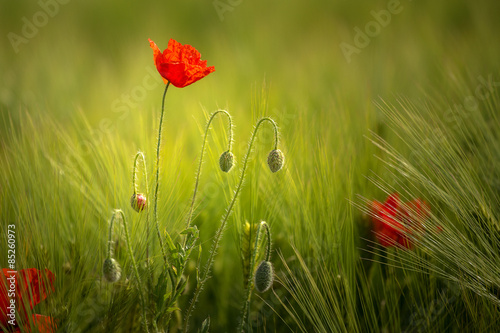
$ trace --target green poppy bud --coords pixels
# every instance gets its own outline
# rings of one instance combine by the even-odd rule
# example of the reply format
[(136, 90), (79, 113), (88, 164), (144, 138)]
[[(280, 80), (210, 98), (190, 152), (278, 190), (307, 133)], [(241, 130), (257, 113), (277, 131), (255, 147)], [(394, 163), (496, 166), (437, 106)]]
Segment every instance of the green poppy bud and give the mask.
[(138, 212), (140, 212), (146, 208), (147, 202), (146, 198), (143, 194), (137, 193), (139, 194), (133, 194), (131, 198), (131, 204), (132, 208)]
[(274, 271), (272, 263), (268, 261), (263, 260), (259, 265), (255, 273), (254, 280), (255, 287), (258, 292), (263, 293), (270, 289), (273, 283), (273, 278)]
[(270, 170), (274, 173), (280, 170), (283, 166), (285, 158), (283, 154), (280, 149), (275, 149), (270, 152), (268, 156), (268, 163)]
[(220, 162), (220, 167), (223, 172), (229, 172), (233, 166), (234, 164), (234, 156), (232, 152), (228, 151), (225, 151), (227, 152), (222, 153), (220, 157), (219, 164)]
[(121, 276), (121, 268), (117, 261), (115, 259), (111, 258), (107, 258), (104, 262), (103, 267), (103, 274), (106, 281), (110, 283), (113, 283), (119, 280)]

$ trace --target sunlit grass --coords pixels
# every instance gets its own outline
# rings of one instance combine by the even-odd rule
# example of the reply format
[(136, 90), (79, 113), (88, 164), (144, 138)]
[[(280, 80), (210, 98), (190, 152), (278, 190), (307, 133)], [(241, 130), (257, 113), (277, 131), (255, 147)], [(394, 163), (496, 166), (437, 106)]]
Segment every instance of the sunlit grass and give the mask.
[[(131, 208), (133, 157), (141, 150), (147, 159), (149, 187), (154, 186), (154, 160), (163, 84), (156, 74), (147, 38), (166, 44), (169, 37), (196, 45), (217, 71), (196, 85), (168, 92), (160, 174), (159, 217), (161, 229), (177, 241), (186, 223), (206, 121), (215, 110), (226, 109), (233, 116), (235, 165), (228, 175), (219, 170), (219, 155), (227, 149), (227, 122), (216, 118), (209, 132), (193, 223), (200, 229), (201, 263), (205, 263), (216, 231), (233, 194), (253, 127), (258, 119), (269, 115), (280, 127), (280, 148), (286, 156), (284, 169), (273, 175), (265, 162), (273, 144), (273, 131), (265, 127), (255, 141), (242, 191), (229, 220), (211, 275), (190, 320), (194, 332), (209, 315), (213, 332), (236, 330), (245, 293), (240, 255), (243, 223), (266, 221), (272, 230), (276, 279), (271, 292), (252, 295), (249, 320), (254, 332), (354, 332), (493, 331), (499, 324), (500, 175), (498, 37), (497, 4), (484, 1), (469, 3), (403, 2), (404, 10), (347, 65), (338, 43), (353, 40), (355, 26), (363, 27), (371, 18), (370, 11), (386, 8), (387, 2), (363, 1), (354, 7), (338, 2), (293, 2), (285, 9), (278, 3), (244, 1), (220, 21), (210, 1), (194, 9), (192, 3), (155, 8), (137, 4), (117, 11), (113, 4), (71, 2), (16, 55), (7, 40), (2, 41), (0, 68), (4, 74), (0, 89), (0, 215), (2, 240), (6, 224), (17, 224), (17, 268), (48, 268), (56, 274), (56, 292), (35, 310), (57, 318), (60, 331), (129, 332), (141, 330), (140, 300), (122, 226), (115, 227), (115, 256), (122, 266), (122, 280), (111, 286), (102, 278), (102, 265), (106, 255), (109, 222), (114, 209), (123, 209), (130, 228), (133, 248), (143, 282), (146, 276), (146, 220)], [(380, 247), (373, 234), (367, 203), (382, 200), (395, 191), (407, 201), (420, 197), (430, 203), (431, 213), (424, 236), (417, 239), (413, 250)], [(181, 327), (195, 286), (197, 251), (186, 269), (187, 287), (173, 316), (172, 331)], [(36, 5), (9, 5), (2, 21), (6, 31), (19, 31), (19, 18), (37, 10)], [(157, 277), (162, 269), (162, 258), (157, 239), (152, 232), (149, 253)], [(146, 93), (126, 102), (140, 88)], [(5, 253), (6, 243), (0, 240), (0, 253)], [(6, 258), (0, 257), (0, 266), (6, 267)]]

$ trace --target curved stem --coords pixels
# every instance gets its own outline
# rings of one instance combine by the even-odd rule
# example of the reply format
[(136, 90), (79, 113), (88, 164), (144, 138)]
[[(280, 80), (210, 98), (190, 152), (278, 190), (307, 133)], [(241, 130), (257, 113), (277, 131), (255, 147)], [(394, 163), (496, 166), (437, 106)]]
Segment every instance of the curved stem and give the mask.
[(278, 128), (275, 122), (270, 118), (264, 118), (260, 120), (268, 119), (273, 125), (275, 139), (275, 143), (274, 148), (276, 150), (278, 149), (279, 141), (279, 133)]
[[(143, 163), (144, 171), (144, 175), (145, 179), (144, 179), (146, 186), (146, 199), (149, 200), (148, 180), (147, 173), (146, 159), (143, 153), (139, 151), (135, 154), (133, 169), (133, 176), (132, 180), (134, 195), (137, 195), (138, 190), (137, 189), (137, 166), (139, 158), (141, 158)], [(146, 264), (149, 268), (149, 237), (150, 233), (149, 216), (149, 205), (146, 205)]]
[(251, 300), (252, 291), (253, 285), (253, 279), (255, 267), (255, 263), (258, 253), (258, 248), (260, 240), (261, 227), (265, 228), (268, 240), (266, 250), (266, 261), (269, 261), (270, 257), (271, 247), (271, 236), (269, 227), (265, 221), (261, 221), (258, 227), (254, 246), (254, 250), (252, 256), (250, 267), (250, 272), (247, 285), (246, 296), (242, 312), (242, 318), (237, 332), (242, 332), (247, 316), (247, 312), (249, 311), (249, 307)]
[(265, 261), (271, 261), (271, 247), (272, 243), (271, 234), (271, 229), (269, 229), (269, 225), (264, 221), (263, 220), (260, 224), (266, 231), (267, 241), (266, 246), (266, 250)]
[(137, 166), (139, 158), (142, 159), (142, 164), (143, 162), (145, 180), (146, 188), (146, 198), (148, 194), (148, 186), (147, 188), (148, 183), (147, 170), (145, 155), (140, 151), (136, 153), (134, 160), (133, 173), (133, 177), (132, 181), (134, 194), (137, 194)]
[(188, 324), (191, 313), (193, 310), (200, 293), (208, 279), (221, 238), (229, 217), (231, 213), (242, 187), (248, 161), (256, 135), (261, 124), (266, 121), (270, 122), (273, 126), (275, 131), (275, 147), (277, 150), (278, 138), (278, 129), (276, 123), (270, 118), (266, 117), (259, 120), (256, 125), (249, 144), (244, 160), (240, 178), (238, 185), (234, 193), (231, 201), (222, 220), (221, 224), (215, 235), (214, 241), (212, 245), (207, 263), (202, 277), (197, 286), (189, 307), (186, 316), (185, 321), (184, 332), (186, 333), (188, 329)]
[[(133, 192), (135, 196), (137, 193), (137, 182), (136, 184), (137, 176), (137, 166), (139, 158), (141, 158), (143, 162), (144, 168), (147, 176), (146, 165), (146, 163), (144, 154), (141, 152), (137, 152), (134, 159), (132, 183), (133, 187)], [(147, 181), (146, 179), (146, 183), (147, 185)]]
[(265, 261), (269, 261), (268, 262), (272, 259), (271, 258), (272, 241), (270, 229), (267, 223), (263, 221), (261, 223), (265, 229), (266, 230), (267, 240), (266, 248)]
[(223, 110), (218, 110), (213, 113), (209, 119), (205, 131), (204, 136), (197, 173), (193, 195), (186, 225), (186, 228), (189, 228), (192, 220), (192, 216), (199, 183), (199, 178), (200, 180), (203, 159), (204, 155), (205, 147), (208, 135), (208, 133), (211, 123), (217, 114), (222, 113), (226, 115), (229, 121), (229, 136), (228, 151), (231, 151), (232, 145), (233, 136), (232, 123), (232, 119), (230, 115), (227, 111)]
[(155, 183), (154, 206), (154, 218), (161, 249), (165, 263), (167, 259), (162, 237), (161, 232), (159, 227), (157, 211), (158, 199), (159, 182), (160, 166), (160, 153), (162, 126), (164, 114), (164, 109), (165, 97), (169, 87), (170, 83), (169, 81), (166, 85), (163, 95), (162, 102), (161, 114), (160, 118), (158, 138), (157, 146), (156, 167), (156, 179)]
[(111, 225), (113, 224), (113, 220), (118, 213), (121, 216), (124, 227), (127, 245), (127, 246), (132, 263), (133, 268), (137, 279), (138, 287), (139, 292), (142, 305), (144, 323), (146, 328), (146, 332), (149, 332), (148, 323), (146, 313), (146, 305), (143, 291), (143, 287), (139, 273), (137, 264), (134, 257), (131, 245), (128, 227), (124, 213), (120, 210), (115, 210), (112, 218)]

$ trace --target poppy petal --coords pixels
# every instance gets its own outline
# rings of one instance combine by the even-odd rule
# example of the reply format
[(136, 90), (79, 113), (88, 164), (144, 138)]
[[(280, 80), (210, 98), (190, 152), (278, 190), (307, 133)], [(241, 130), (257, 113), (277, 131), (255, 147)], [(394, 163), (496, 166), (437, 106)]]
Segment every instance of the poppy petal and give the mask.
[(397, 212), (399, 208), (400, 204), (399, 194), (398, 193), (394, 193), (389, 196), (384, 204), (384, 208), (387, 212), (393, 216), (396, 216)]
[(215, 71), (214, 66), (207, 67), (207, 60), (201, 60), (201, 55), (195, 48), (190, 45), (183, 45), (173, 39), (169, 40), (167, 49), (165, 49), (162, 53), (154, 42), (149, 38), (150, 46), (154, 52), (154, 61), (158, 71), (164, 80), (165, 83), (170, 82), (175, 86), (181, 88), (189, 85), (201, 79), (207, 75)]
[(57, 327), (54, 321), (50, 316), (46, 316), (37, 314), (33, 314), (33, 321), (36, 327), (40, 333), (52, 333), (56, 331)]

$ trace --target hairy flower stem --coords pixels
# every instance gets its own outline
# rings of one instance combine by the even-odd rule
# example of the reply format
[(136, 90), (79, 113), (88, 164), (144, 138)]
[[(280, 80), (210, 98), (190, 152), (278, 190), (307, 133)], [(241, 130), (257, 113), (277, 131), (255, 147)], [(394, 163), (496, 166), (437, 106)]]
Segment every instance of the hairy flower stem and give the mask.
[[(164, 114), (164, 109), (165, 97), (169, 87), (170, 82), (168, 82), (165, 88), (162, 100), (162, 106), (159, 127), (158, 140), (157, 145), (156, 168), (155, 195), (154, 193), (154, 218), (161, 249), (165, 263), (167, 263), (167, 254), (164, 247), (163, 240), (159, 226), (157, 210), (158, 202), (159, 179), (160, 169), (160, 156), (161, 140), (162, 126)], [(170, 249), (174, 247), (173, 243), (168, 233), (166, 233), (166, 238)]]
[(134, 160), (133, 171), (132, 176), (133, 176), (132, 180), (133, 190), (133, 194), (137, 194), (138, 190), (137, 189), (137, 167), (139, 159), (140, 157), (142, 160), (145, 172), (145, 182), (147, 185), (147, 174), (145, 157), (143, 153), (139, 151), (139, 152), (136, 153)]
[[(143, 163), (146, 188), (146, 198), (149, 200), (148, 182), (146, 162), (144, 154), (141, 152), (137, 152), (134, 159), (133, 172), (132, 185), (133, 183), (133, 195), (137, 195), (138, 190), (137, 189), (137, 167), (139, 159), (142, 159), (142, 163)], [(146, 264), (149, 269), (149, 237), (150, 233), (149, 216), (149, 205), (146, 205)]]
[(221, 224), (216, 233), (205, 268), (202, 277), (197, 285), (197, 286), (187, 312), (185, 319), (184, 332), (187, 333), (189, 319), (199, 296), (206, 282), (209, 278), (210, 273), (221, 238), (229, 217), (231, 213), (242, 187), (249, 157), (252, 150), (253, 144), (260, 125), (266, 121), (270, 122), (274, 128), (275, 134), (275, 150), (278, 146), (278, 128), (275, 122), (271, 118), (265, 117), (259, 120), (256, 125), (249, 144), (247, 152), (245, 156), (238, 185), (234, 193), (231, 201), (222, 220)]
[(245, 324), (246, 319), (248, 315), (249, 307), (251, 299), (253, 284), (252, 282), (255, 269), (255, 263), (258, 253), (258, 249), (260, 238), (261, 228), (265, 228), (267, 237), (267, 242), (265, 260), (270, 262), (271, 246), (271, 235), (269, 227), (265, 221), (261, 221), (259, 225), (257, 230), (254, 249), (252, 256), (250, 268), (250, 272), (246, 292), (246, 296), (244, 304), (241, 315), (242, 316), (241, 320), (240, 325), (237, 332), (243, 332), (243, 327)]
[(227, 111), (223, 110), (218, 110), (213, 113), (209, 119), (207, 123), (204, 135), (204, 138), (201, 150), (200, 158), (198, 166), (195, 184), (193, 195), (191, 202), (190, 208), (186, 224), (186, 228), (189, 228), (192, 221), (192, 218), (194, 207), (196, 197), (200, 178), (201, 174), (202, 165), (205, 149), (207, 139), (210, 126), (212, 122), (216, 115), (221, 114), (221, 113), (226, 115), (228, 119), (229, 123), (228, 151), (231, 151), (232, 146), (233, 134), (232, 123), (232, 119), (230, 115)]
[[(140, 296), (141, 304), (143, 315), (144, 324), (147, 332), (149, 332), (148, 323), (146, 313), (146, 305), (144, 296), (143, 287), (139, 273), (137, 264), (134, 257), (132, 249), (131, 244), (128, 227), (124, 213), (120, 210), (115, 210), (110, 223), (110, 228), (112, 228), (113, 223), (116, 216), (120, 215), (123, 223), (129, 255), (131, 259), (133, 268), (137, 279), (138, 288)], [(110, 248), (108, 248), (108, 253), (109, 255)], [(111, 235), (111, 230), (110, 233)]]
[(110, 222), (109, 232), (108, 245), (107, 254), (107, 258), (111, 258), (112, 256), (112, 236), (113, 232), (114, 218), (115, 214), (113, 214), (113, 215)]

